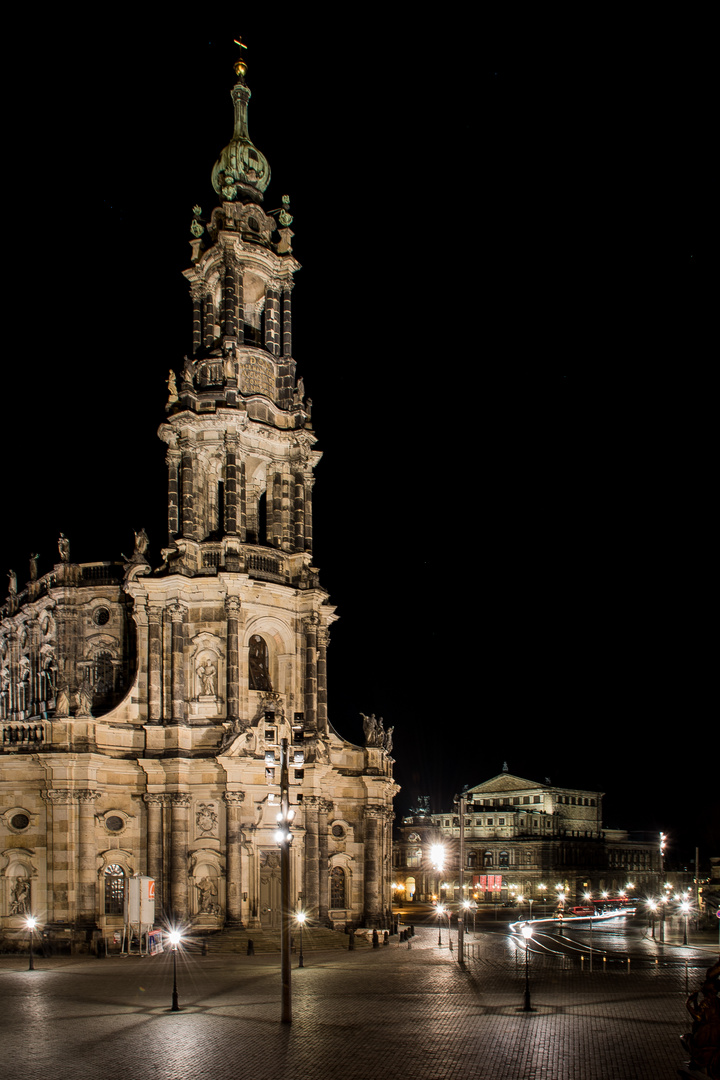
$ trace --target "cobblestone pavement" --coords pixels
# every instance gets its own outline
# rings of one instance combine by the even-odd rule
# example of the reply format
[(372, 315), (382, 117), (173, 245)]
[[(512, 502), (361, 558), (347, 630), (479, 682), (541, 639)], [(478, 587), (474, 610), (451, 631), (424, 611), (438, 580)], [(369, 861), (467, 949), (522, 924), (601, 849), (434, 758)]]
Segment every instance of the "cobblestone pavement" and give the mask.
[[(522, 1012), (525, 971), (523, 953), (501, 935), (481, 935), (463, 971), (456, 962), (456, 953), (437, 946), (437, 931), (421, 928), (411, 943), (345, 953), (312, 953), (302, 970), (293, 969), (293, 1024), (281, 1024), (279, 957), (180, 956), (178, 964), (179, 1012), (171, 1013), (172, 965), (169, 954), (148, 958), (37, 958), (35, 972), (27, 971), (27, 957), (0, 957), (4, 1071), (15, 1080), (95, 1080), (101, 1078), (224, 1080), (411, 1080), (673, 1080), (684, 1057), (678, 1036), (687, 1029), (684, 969), (673, 965), (628, 971), (626, 967), (589, 972), (576, 966), (555, 969), (531, 958), (530, 983), (533, 1012)], [(691, 990), (712, 957), (711, 951), (688, 970)]]

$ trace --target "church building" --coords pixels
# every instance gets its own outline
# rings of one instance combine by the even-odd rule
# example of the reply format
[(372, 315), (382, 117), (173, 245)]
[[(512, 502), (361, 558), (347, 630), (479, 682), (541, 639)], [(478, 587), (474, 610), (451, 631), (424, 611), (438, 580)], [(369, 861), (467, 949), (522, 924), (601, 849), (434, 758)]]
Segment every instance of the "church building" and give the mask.
[(24, 586), (12, 575), (0, 625), (2, 772), (0, 778), (0, 932), (7, 938), (21, 934), (31, 913), (51, 935), (77, 946), (122, 926), (125, 887), (130, 876), (147, 875), (154, 880), (157, 922), (178, 922), (204, 933), (228, 927), (273, 928), (280, 924), (280, 857), (276, 835), (282, 743), (287, 739), (292, 826), (290, 906), (307, 910), (309, 920), (338, 928), (382, 925), (391, 908), (392, 738), (375, 719), (366, 725), (366, 747), (348, 743), (331, 726), (327, 696), (327, 651), (335, 610), (314, 566), (312, 498), (315, 468), (320, 458), (303, 380), (293, 355), (292, 297), (295, 261), (288, 201), (270, 215), (262, 206), (271, 167), (249, 136), (246, 64), (235, 64), (234, 132), (211, 173), (218, 202), (208, 219), (195, 207), (187, 281), (193, 306), (187, 355), (169, 375), (166, 417), (159, 430), (167, 461), (167, 542), (159, 569), (150, 567), (145, 530), (136, 533), (134, 552), (123, 562), (73, 563), (70, 538), (60, 535), (58, 563), (42, 577), (34, 560)]

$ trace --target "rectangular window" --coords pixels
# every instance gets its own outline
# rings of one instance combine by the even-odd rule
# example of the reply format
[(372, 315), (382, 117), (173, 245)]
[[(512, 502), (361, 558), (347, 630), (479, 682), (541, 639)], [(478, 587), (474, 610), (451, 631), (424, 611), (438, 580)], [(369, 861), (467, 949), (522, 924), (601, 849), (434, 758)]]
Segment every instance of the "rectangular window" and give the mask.
[(505, 818), (499, 818), (499, 820), (498, 824), (501, 825), (505, 825)]
[(487, 825), (492, 826), (493, 824), (494, 819), (490, 817), (487, 820)]

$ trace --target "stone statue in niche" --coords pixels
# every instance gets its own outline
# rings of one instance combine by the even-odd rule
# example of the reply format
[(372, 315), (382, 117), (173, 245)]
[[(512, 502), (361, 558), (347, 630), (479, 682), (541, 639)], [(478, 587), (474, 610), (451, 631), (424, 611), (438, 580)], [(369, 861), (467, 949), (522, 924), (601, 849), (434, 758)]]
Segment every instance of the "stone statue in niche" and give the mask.
[(211, 659), (204, 659), (197, 669), (197, 674), (200, 681), (202, 696), (216, 697), (216, 680), (217, 668)]
[(249, 680), (251, 690), (271, 691), (272, 687), (269, 675), (269, 664), (267, 644), (260, 635), (253, 635), (250, 640), (249, 653)]
[(198, 911), (201, 914), (216, 915), (219, 913), (219, 907), (214, 898), (217, 894), (217, 888), (210, 877), (205, 876), (196, 883), (196, 887), (198, 890)]
[(18, 876), (12, 890), (11, 914), (16, 915), (24, 915), (30, 913), (30, 882), (29, 878)]
[(197, 827), (201, 835), (205, 835), (212, 834), (216, 829), (218, 818), (217, 814), (212, 803), (200, 804), (196, 813), (196, 821)]

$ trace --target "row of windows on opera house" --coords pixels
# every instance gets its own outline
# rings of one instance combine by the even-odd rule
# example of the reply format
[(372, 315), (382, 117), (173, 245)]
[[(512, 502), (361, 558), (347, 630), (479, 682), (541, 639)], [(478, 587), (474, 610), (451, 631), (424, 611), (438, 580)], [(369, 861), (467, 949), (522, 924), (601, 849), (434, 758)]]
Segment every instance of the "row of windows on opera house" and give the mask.
[[(602, 827), (602, 793), (558, 787), (513, 776), (504, 768), (501, 774), (464, 792), (463, 863), (463, 896), (483, 901), (504, 902), (517, 895), (541, 899), (561, 884), (570, 898), (580, 897), (586, 892), (620, 894), (630, 882), (638, 893), (656, 887), (662, 867), (657, 834), (630, 834), (626, 831)], [(426, 800), (401, 821), (393, 857), (394, 890), (399, 899), (424, 901), (460, 898), (460, 827), (459, 806), (444, 813), (431, 813)]]

